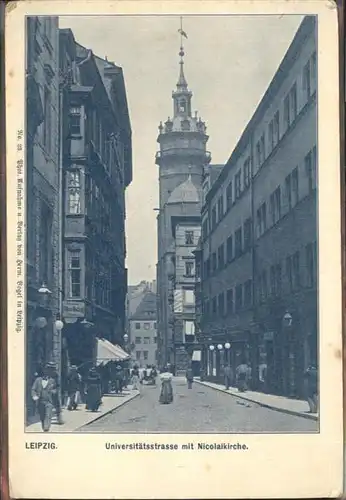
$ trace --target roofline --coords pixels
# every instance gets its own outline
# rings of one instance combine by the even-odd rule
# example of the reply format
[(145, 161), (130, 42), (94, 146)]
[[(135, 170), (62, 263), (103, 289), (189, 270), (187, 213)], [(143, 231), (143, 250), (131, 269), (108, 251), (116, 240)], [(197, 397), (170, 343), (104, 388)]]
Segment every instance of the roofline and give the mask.
[(316, 21), (317, 15), (306, 15), (300, 25), (275, 74), (248, 124), (242, 134), (231, 155), (227, 161), (223, 169), (213, 184), (206, 196), (206, 204), (212, 199), (222, 182), (226, 179), (229, 172), (235, 163), (239, 158), (248, 144), (254, 129), (258, 122), (263, 116), (269, 104), (278, 93), (282, 83), (289, 72), (291, 67), (297, 56), (302, 49), (303, 42), (309, 37), (316, 27)]

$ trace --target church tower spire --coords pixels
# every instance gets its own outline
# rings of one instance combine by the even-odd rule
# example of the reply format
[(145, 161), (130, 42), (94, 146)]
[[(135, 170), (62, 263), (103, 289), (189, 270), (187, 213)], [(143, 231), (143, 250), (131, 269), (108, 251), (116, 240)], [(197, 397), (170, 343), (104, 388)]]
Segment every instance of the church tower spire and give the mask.
[(158, 140), (160, 148), (156, 155), (156, 162), (160, 169), (160, 207), (166, 204), (175, 188), (186, 181), (195, 185), (199, 193), (201, 191), (204, 166), (210, 162), (210, 154), (206, 149), (208, 138), (206, 125), (197, 112), (192, 113), (192, 93), (189, 89), (185, 74), (185, 51), (184, 44), (189, 37), (183, 27), (183, 21), (180, 17), (180, 29), (177, 30), (180, 35), (179, 66), (179, 74), (176, 86), (172, 93), (173, 105), (173, 114), (164, 122), (160, 122)]
[(191, 117), (191, 104), (192, 92), (188, 90), (188, 85), (185, 77), (184, 70), (184, 58), (185, 54), (183, 40), (188, 38), (187, 33), (183, 30), (182, 17), (180, 17), (180, 28), (178, 31), (180, 34), (180, 49), (179, 54), (180, 60), (179, 62), (180, 68), (178, 81), (176, 87), (176, 91), (174, 91), (172, 95), (174, 103), (174, 117), (180, 116), (183, 117)]

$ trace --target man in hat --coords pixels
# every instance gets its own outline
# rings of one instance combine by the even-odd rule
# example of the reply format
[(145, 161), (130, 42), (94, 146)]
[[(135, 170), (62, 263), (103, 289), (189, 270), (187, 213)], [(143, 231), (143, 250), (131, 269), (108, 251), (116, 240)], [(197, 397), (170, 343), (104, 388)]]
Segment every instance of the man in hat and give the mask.
[(58, 392), (58, 389), (56, 381), (52, 375), (52, 364), (50, 363), (45, 365), (42, 376), (38, 376), (34, 382), (32, 389), (32, 398), (36, 404), (40, 419), (43, 432), (49, 432), (51, 426), (53, 410), (55, 404), (56, 396)]
[(116, 388), (116, 393), (122, 393), (124, 379), (124, 375), (122, 367), (119, 365), (117, 365), (116, 368), (115, 376)]
[(80, 394), (81, 377), (77, 370), (77, 365), (72, 365), (69, 372), (67, 381), (68, 387), (68, 409), (69, 411), (77, 409), (78, 405), (79, 394)]
[(60, 382), (58, 372), (57, 372), (55, 364), (51, 362), (50, 361), (47, 365), (50, 376), (54, 379), (56, 386), (56, 392), (53, 397), (53, 403), (55, 410), (57, 422), (60, 426), (61, 425), (63, 424), (62, 415), (61, 416), (62, 410), (61, 406), (60, 389)]

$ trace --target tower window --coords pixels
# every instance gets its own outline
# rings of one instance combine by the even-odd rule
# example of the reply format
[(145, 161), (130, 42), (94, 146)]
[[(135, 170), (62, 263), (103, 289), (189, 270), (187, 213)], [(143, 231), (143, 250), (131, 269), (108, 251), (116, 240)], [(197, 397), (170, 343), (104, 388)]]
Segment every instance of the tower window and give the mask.
[(186, 101), (182, 100), (184, 101), (180, 101), (179, 108), (180, 112), (184, 112), (183, 113), (186, 111)]

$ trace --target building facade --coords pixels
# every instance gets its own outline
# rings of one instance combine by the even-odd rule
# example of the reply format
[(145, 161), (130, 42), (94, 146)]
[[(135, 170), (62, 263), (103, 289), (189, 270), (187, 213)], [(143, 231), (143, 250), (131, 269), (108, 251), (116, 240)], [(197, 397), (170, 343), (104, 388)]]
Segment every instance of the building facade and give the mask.
[(129, 326), (129, 340), (131, 348), (132, 360), (138, 367), (143, 368), (148, 365), (152, 366), (157, 364), (157, 313), (156, 309), (157, 303), (156, 294), (152, 287), (153, 283), (144, 282), (145, 287), (137, 286), (131, 292), (129, 300), (130, 305)]
[(27, 310), (26, 321), (26, 387), (28, 417), (33, 412), (30, 389), (36, 373), (39, 373), (46, 362), (54, 362), (58, 370), (60, 365), (60, 335), (55, 326), (60, 308), (60, 270), (61, 266), (59, 249), (60, 217), (59, 189), (60, 181), (59, 156), (59, 48), (58, 17), (27, 17), (26, 105), (26, 114), (26, 177), (27, 181), (26, 230)]
[(64, 178), (63, 183), (64, 216), (63, 221), (63, 309), (64, 333), (70, 361), (79, 366), (86, 366), (93, 361), (95, 354), (95, 338), (105, 338), (113, 343), (123, 345), (126, 326), (127, 271), (125, 267), (126, 248), (125, 237), (125, 191), (132, 179), (131, 130), (122, 69), (109, 61), (99, 58), (76, 42), (70, 30), (60, 30), (60, 70), (63, 83), (63, 113), (62, 148)]
[[(158, 320), (159, 362), (162, 367), (168, 363), (175, 365), (176, 359), (176, 348), (183, 355), (181, 348), (181, 340), (179, 329), (175, 330), (174, 300), (176, 289), (176, 232), (185, 231), (184, 226), (200, 226), (203, 174), (205, 165), (210, 162), (210, 153), (206, 151), (207, 137), (205, 124), (196, 114), (192, 115), (192, 93), (188, 88), (184, 73), (184, 51), (181, 46), (180, 54), (180, 72), (176, 90), (172, 93), (173, 103), (173, 117), (168, 119), (164, 125), (160, 123), (158, 141), (160, 148), (156, 155), (156, 162), (159, 167), (159, 186), (160, 196), (159, 213), (157, 218), (158, 228), (157, 300)], [(184, 285), (180, 284), (177, 291)]]
[(316, 61), (316, 22), (314, 16), (306, 16), (302, 23), (267, 91), (224, 168), (206, 195), (206, 202), (203, 208), (201, 250), (198, 255), (201, 260), (203, 316), (201, 322), (204, 344), (204, 366), (209, 375), (218, 378), (222, 376), (222, 365), (230, 362), (233, 370), (241, 360), (252, 365), (252, 385), (258, 388), (258, 368), (261, 363), (267, 366), (266, 391), (299, 397), (303, 395), (303, 372), (309, 362), (317, 363), (317, 221), (316, 198), (317, 136), (316, 99), (317, 82)]
[(173, 319), (174, 357), (175, 370), (177, 375), (185, 372), (188, 366), (188, 362), (193, 355), (193, 351), (197, 350), (195, 328), (196, 313), (195, 306), (195, 291), (196, 269), (195, 257), (194, 252), (198, 244), (201, 232), (201, 225), (186, 220), (177, 224), (175, 231), (175, 250), (173, 258), (175, 271), (172, 279), (174, 286)]

